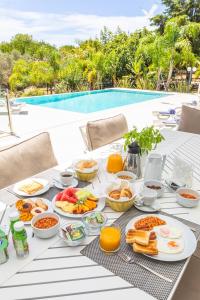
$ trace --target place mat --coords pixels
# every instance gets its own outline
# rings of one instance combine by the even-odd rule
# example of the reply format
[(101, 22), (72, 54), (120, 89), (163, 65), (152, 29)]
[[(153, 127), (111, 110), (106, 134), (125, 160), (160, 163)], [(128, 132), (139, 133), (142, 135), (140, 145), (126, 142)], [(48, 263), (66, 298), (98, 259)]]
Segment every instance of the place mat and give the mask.
[[(173, 280), (173, 282), (169, 283), (151, 273), (150, 272), (135, 264), (128, 264), (123, 261), (116, 255), (107, 255), (102, 252), (99, 247), (99, 236), (94, 240), (81, 251), (81, 253), (107, 269), (116, 275), (127, 281), (135, 287), (140, 289), (146, 292), (156, 298), (160, 300), (166, 300), (170, 294), (175, 283), (182, 270), (185, 266), (186, 260), (171, 263), (167, 262), (156, 261), (144, 256), (133, 252), (131, 246), (126, 244), (125, 239), (125, 228), (128, 222), (134, 217), (144, 214), (143, 212), (139, 212), (135, 208), (131, 208), (131, 209), (118, 218), (113, 224), (119, 225), (122, 231), (122, 237), (120, 251), (130, 256), (134, 257), (135, 260), (147, 266), (153, 270)], [(200, 226), (191, 222), (174, 217), (175, 219), (179, 220), (188, 226), (196, 229), (195, 235), (198, 240), (200, 233)], [(158, 213), (165, 215), (172, 217), (173, 216), (163, 213)]]

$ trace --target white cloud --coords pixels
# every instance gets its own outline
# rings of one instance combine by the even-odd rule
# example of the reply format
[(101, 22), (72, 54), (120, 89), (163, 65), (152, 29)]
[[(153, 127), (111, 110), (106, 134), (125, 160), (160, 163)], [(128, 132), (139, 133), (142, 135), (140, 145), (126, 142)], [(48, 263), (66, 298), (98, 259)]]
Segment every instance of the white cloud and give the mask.
[(144, 26), (149, 27), (149, 18), (154, 15), (157, 5), (153, 5), (149, 11), (143, 10), (144, 15), (140, 16), (134, 16), (130, 17), (124, 16), (103, 16), (79, 14), (65, 14), (43, 13), (28, 11), (9, 10), (4, 8), (0, 8), (0, 26), (1, 30), (0, 41), (8, 40), (17, 33), (25, 33), (32, 34), (34, 38), (50, 42), (59, 46), (67, 43), (72, 45), (76, 39), (85, 39), (99, 35), (100, 30), (105, 26), (114, 31), (119, 26), (122, 30), (131, 32)]

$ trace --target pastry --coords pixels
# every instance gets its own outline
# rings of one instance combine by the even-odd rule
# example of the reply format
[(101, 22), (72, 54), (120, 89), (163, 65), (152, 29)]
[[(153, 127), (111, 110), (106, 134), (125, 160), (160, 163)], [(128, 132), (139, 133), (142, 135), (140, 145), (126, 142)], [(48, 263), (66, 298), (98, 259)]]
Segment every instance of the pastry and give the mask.
[(33, 216), (30, 212), (23, 212), (21, 213), (20, 214), (20, 220), (26, 222), (31, 221)]
[(22, 205), (22, 207), (21, 211), (24, 212), (30, 212), (32, 209), (32, 205), (30, 203), (26, 202), (25, 201)]
[(35, 216), (39, 214), (44, 212), (44, 209), (40, 207), (36, 207), (32, 209), (31, 212), (32, 215)]
[(109, 197), (114, 198), (112, 199), (118, 200), (120, 197), (120, 190), (114, 190), (109, 193)]
[(18, 211), (22, 211), (23, 209), (24, 200), (23, 199), (19, 199), (16, 203), (15, 205)]
[(43, 209), (44, 209), (45, 212), (48, 208), (48, 205), (44, 203), (44, 202), (41, 198), (37, 198), (39, 199), (36, 199), (35, 203), (36, 205), (37, 206)]
[(131, 189), (125, 188), (124, 188), (121, 190), (120, 197), (126, 197), (130, 199), (131, 197), (132, 199), (132, 194), (130, 190)]

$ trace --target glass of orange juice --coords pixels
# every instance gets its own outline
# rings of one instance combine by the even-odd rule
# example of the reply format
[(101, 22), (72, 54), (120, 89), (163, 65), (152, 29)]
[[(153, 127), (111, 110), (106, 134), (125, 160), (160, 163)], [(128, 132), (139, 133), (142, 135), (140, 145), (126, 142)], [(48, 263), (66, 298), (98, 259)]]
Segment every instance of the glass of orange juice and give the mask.
[(102, 228), (100, 234), (99, 241), (100, 249), (105, 252), (108, 253), (113, 253), (119, 250), (120, 246), (121, 236), (121, 230), (119, 226), (111, 225), (113, 226), (107, 226)]
[(110, 150), (110, 155), (108, 156), (107, 163), (107, 172), (111, 173), (115, 173), (119, 172), (123, 170), (123, 166), (122, 149), (122, 145), (118, 143), (115, 143), (111, 145)]
[(120, 153), (112, 153), (114, 154), (110, 154), (107, 161), (107, 171), (110, 173), (115, 173), (119, 172), (123, 170), (123, 161), (122, 157)]

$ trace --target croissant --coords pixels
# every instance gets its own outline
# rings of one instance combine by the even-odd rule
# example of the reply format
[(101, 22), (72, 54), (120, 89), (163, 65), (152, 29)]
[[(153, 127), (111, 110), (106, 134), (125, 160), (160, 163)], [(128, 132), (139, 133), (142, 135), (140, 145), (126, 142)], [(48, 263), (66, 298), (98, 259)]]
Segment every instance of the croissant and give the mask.
[(130, 199), (132, 196), (132, 195), (131, 191), (127, 188), (124, 188), (121, 190), (120, 197), (126, 197)]

